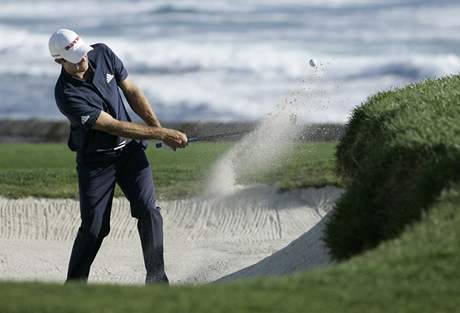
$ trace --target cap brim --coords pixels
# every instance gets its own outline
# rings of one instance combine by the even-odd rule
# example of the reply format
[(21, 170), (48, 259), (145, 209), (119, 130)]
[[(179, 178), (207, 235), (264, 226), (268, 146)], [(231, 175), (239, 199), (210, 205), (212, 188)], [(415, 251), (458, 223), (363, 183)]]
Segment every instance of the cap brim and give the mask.
[(75, 64), (80, 62), (83, 58), (85, 54), (92, 50), (93, 50), (93, 48), (85, 43), (83, 43), (77, 48), (68, 52), (63, 58), (67, 61)]

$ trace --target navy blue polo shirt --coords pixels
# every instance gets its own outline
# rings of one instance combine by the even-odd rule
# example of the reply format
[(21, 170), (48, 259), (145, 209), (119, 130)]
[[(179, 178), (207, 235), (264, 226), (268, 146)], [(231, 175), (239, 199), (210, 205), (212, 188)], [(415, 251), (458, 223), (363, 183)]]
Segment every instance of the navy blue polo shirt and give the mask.
[(93, 155), (97, 150), (114, 148), (126, 139), (93, 129), (96, 121), (102, 111), (106, 112), (116, 119), (122, 121), (131, 121), (124, 105), (120, 91), (118, 87), (121, 81), (125, 80), (128, 74), (122, 62), (109, 47), (101, 43), (92, 45), (93, 49), (88, 52), (89, 65), (92, 71), (92, 77), (85, 81), (71, 76), (63, 68), (55, 86), (55, 97), (58, 108), (69, 120), (71, 129), (68, 144), (69, 148), (77, 153), (80, 157)]

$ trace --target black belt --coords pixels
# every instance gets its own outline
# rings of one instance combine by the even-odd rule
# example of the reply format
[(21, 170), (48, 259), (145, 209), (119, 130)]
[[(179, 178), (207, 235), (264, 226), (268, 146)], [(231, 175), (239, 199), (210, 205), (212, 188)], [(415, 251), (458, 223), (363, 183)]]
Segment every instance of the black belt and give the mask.
[(114, 153), (123, 151), (133, 140), (131, 139), (127, 140), (125, 140), (120, 143), (119, 144), (119, 145), (113, 148), (105, 149), (98, 149), (97, 148), (96, 153)]
[(135, 145), (133, 144), (138, 142), (135, 140), (129, 140), (122, 144), (121, 144), (114, 148), (108, 149), (99, 149), (99, 152), (94, 151), (94, 152), (83, 154), (77, 152), (77, 162), (94, 162), (98, 161), (107, 160), (107, 158), (112, 158), (120, 156), (123, 152), (129, 149)]

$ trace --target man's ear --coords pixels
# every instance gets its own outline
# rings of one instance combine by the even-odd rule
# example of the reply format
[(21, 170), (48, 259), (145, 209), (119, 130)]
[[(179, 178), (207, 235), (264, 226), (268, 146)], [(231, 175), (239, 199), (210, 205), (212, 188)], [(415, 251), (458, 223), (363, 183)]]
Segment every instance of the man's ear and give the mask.
[(61, 58), (57, 59), (54, 59), (54, 61), (58, 64), (63, 65), (65, 62), (65, 60)]

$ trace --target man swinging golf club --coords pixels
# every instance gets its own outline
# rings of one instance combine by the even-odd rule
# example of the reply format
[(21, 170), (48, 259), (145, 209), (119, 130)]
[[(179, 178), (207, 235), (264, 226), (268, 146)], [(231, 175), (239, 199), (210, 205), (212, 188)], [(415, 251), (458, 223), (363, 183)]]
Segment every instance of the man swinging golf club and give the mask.
[[(87, 281), (91, 265), (100, 247), (104, 237), (109, 234), (111, 206), (116, 182), (130, 202), (132, 216), (138, 219), (137, 226), (140, 238), (146, 270), (146, 283), (169, 282), (164, 269), (163, 246), (163, 223), (159, 207), (156, 206), (155, 191), (151, 168), (144, 151), (146, 147), (145, 139), (159, 139), (174, 150), (185, 147), (187, 143), (186, 135), (176, 130), (163, 128), (143, 92), (127, 78), (128, 74), (122, 62), (110, 48), (102, 43), (87, 45), (77, 33), (67, 29), (59, 29), (49, 38), (49, 50), (56, 63), (61, 65), (62, 69), (55, 87), (55, 97), (58, 108), (69, 119), (71, 128), (68, 145), (76, 154), (80, 201), (81, 224), (73, 246), (68, 269), (67, 280), (80, 280)], [(119, 88), (121, 89), (133, 111), (141, 117), (145, 124), (132, 123), (123, 103)]]

